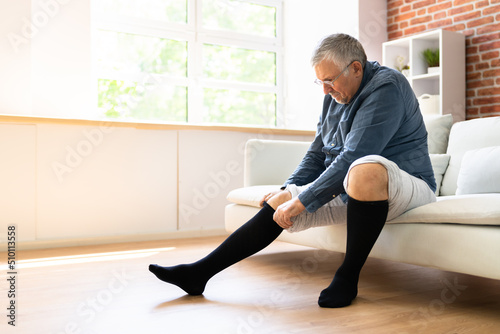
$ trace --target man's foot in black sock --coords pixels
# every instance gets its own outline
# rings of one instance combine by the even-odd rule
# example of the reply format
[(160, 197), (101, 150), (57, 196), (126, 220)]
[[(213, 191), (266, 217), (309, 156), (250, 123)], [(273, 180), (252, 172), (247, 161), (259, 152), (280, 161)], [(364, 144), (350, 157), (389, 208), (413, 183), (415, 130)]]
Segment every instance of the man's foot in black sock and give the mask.
[(153, 264), (149, 266), (149, 270), (157, 276), (162, 281), (178, 286), (190, 295), (201, 295), (204, 291), (207, 283), (209, 279), (221, 271), (238, 262), (256, 253), (266, 247), (280, 235), (283, 230), (279, 225), (274, 222), (273, 217), (275, 211), (269, 204), (265, 203), (263, 207), (256, 215), (230, 235), (227, 239), (208, 255), (197, 262), (170, 267), (164, 267)]
[(388, 212), (388, 200), (365, 202), (356, 200), (349, 196), (347, 208), (347, 232), (346, 255), (343, 263), (337, 271), (329, 287), (322, 291), (319, 298), (318, 303), (321, 307), (326, 307), (335, 308), (349, 306), (356, 296), (358, 292), (357, 288), (360, 272), (385, 223)]
[(338, 308), (342, 307), (349, 306), (356, 297), (358, 292), (357, 287), (357, 283), (358, 283), (356, 279), (347, 279), (343, 277), (337, 273), (331, 283), (327, 288), (322, 291), (319, 297), (318, 303), (320, 307), (331, 308)]
[(190, 295), (199, 295), (203, 294), (208, 279), (201, 277), (199, 273), (197, 273), (191, 265), (181, 265), (169, 267), (163, 267), (152, 263), (149, 267), (149, 271), (156, 275), (157, 278), (165, 282), (176, 285)]

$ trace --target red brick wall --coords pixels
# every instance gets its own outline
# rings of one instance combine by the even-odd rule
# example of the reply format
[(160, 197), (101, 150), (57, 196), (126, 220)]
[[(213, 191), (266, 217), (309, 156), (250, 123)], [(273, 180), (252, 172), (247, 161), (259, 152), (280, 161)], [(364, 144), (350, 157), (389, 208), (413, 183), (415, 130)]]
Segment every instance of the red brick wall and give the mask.
[(466, 85), (467, 89), (466, 96), (466, 115), (467, 119), (492, 116), (500, 116), (500, 0), (388, 0), (388, 39), (392, 40), (439, 28), (463, 33), (466, 37)]

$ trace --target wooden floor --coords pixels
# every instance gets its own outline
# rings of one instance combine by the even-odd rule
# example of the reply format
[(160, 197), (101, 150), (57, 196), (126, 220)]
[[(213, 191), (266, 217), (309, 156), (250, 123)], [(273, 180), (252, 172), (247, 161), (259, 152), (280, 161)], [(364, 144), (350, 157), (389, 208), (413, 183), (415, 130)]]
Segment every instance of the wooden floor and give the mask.
[(230, 334), (275, 333), (395, 333), (500, 333), (500, 281), (379, 260), (369, 259), (363, 270), (359, 286), (359, 294), (353, 305), (340, 309), (323, 309), (317, 306), (317, 296), (330, 283), (333, 273), (342, 261), (342, 254), (328, 252), (276, 242), (262, 252), (224, 271), (210, 281), (204, 296), (189, 297), (176, 287), (160, 282), (147, 269), (150, 263), (169, 265), (196, 260), (218, 245), (222, 239), (218, 237), (179, 240), (18, 252), (18, 264), (15, 329), (7, 324), (6, 310), (8, 306), (7, 287), (6, 253), (0, 253), (1, 264), (0, 281), (0, 333), (52, 334), (205, 333)]

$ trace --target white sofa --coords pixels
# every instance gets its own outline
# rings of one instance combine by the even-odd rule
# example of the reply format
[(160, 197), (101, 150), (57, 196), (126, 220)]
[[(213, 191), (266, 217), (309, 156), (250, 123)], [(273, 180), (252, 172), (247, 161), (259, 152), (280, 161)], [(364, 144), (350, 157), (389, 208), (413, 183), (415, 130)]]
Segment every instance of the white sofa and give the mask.
[[(425, 118), (428, 134), (429, 150), (437, 181), (440, 186), (437, 202), (411, 210), (386, 224), (370, 255), (372, 257), (437, 268), (448, 271), (458, 272), (496, 279), (500, 278), (500, 116), (466, 121), (452, 124), (451, 115)], [(230, 192), (227, 198), (231, 203), (225, 208), (225, 227), (230, 232), (236, 230), (259, 210), (258, 202), (266, 192), (278, 189), (299, 163), (309, 146), (306, 142), (251, 140), (246, 145), (244, 187)], [(346, 228), (345, 224), (312, 228), (298, 233), (283, 232), (278, 240), (296, 244), (341, 252), (345, 252)]]

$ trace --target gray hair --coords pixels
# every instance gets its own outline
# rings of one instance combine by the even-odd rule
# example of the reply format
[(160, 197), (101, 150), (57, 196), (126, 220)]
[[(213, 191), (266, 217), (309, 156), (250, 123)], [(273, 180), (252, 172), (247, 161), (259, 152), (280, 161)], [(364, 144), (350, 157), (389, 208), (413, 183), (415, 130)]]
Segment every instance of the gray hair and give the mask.
[(326, 37), (319, 42), (314, 51), (311, 60), (312, 67), (315, 67), (324, 60), (329, 60), (339, 67), (343, 68), (353, 61), (359, 61), (364, 69), (367, 59), (367, 57), (363, 47), (359, 41), (353, 37), (346, 34), (334, 34)]

